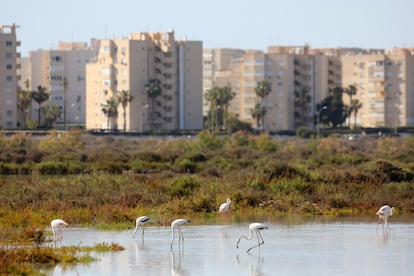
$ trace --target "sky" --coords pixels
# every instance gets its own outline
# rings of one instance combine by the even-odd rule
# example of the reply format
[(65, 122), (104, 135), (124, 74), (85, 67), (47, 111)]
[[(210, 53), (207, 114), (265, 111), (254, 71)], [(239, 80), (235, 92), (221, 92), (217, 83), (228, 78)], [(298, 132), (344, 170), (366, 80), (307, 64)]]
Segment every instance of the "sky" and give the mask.
[(176, 39), (201, 40), (204, 48), (229, 48), (266, 50), (268, 46), (283, 45), (291, 45), (302, 46), (306, 44), (313, 48), (342, 47), (352, 47), (386, 49), (397, 47), (414, 47), (414, 0), (408, 0), (211, 0), (207, 1), (185, 0), (12, 0), (3, 2), (0, 9), (0, 24), (5, 25), (15, 24), (19, 26), (17, 30), (17, 39), (21, 41), (21, 46), (17, 49), (26, 57), (29, 51), (55, 49), (60, 41), (89, 42), (91, 38), (100, 39), (125, 36), (132, 32), (163, 32), (174, 29)]

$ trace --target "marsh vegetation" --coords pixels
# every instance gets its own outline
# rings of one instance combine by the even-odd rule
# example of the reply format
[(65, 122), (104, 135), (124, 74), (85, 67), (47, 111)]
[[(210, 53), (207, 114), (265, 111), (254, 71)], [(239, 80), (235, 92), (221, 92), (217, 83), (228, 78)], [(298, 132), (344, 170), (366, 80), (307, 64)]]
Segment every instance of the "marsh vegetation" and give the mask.
[(272, 139), (266, 134), (255, 136), (239, 133), (224, 137), (215, 136), (207, 132), (201, 132), (193, 139), (184, 138), (176, 139), (126, 139), (114, 136), (92, 136), (75, 130), (65, 133), (52, 132), (46, 137), (35, 139), (29, 134), (21, 133), (10, 137), (0, 136), (0, 242), (3, 246), (13, 244), (30, 244), (37, 247), (51, 234), (45, 231), (52, 218), (63, 218), (72, 225), (119, 229), (133, 228), (135, 219), (144, 214), (152, 217), (155, 224), (168, 225), (175, 216), (182, 215), (202, 223), (203, 218), (217, 218), (218, 206), (231, 197), (233, 215), (262, 215), (281, 216), (290, 214), (311, 215), (337, 215), (373, 213), (380, 206), (386, 203), (395, 206), (400, 214), (414, 211), (414, 137), (364, 137), (356, 142), (334, 136), (318, 139)]

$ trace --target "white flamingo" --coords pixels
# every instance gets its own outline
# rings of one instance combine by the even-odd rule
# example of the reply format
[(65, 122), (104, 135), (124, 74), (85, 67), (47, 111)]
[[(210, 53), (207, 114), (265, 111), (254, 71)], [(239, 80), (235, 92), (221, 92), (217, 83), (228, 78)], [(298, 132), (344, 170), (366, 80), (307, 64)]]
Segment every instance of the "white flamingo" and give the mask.
[(65, 220), (59, 219), (55, 219), (51, 221), (51, 225), (53, 234), (53, 240), (55, 245), (55, 247), (57, 242), (62, 240), (62, 233), (61, 228), (66, 226), (69, 224), (64, 221)]
[(174, 239), (174, 235), (176, 227), (178, 229), (178, 233), (179, 237), (178, 236), (179, 242), (180, 242), (184, 240), (184, 238), (181, 230), (181, 226), (182, 226), (190, 222), (189, 220), (185, 219), (175, 219), (171, 224), (172, 236), (170, 246), (171, 244), (171, 249), (173, 244)]
[(138, 229), (141, 225), (142, 229), (142, 240), (144, 237), (144, 224), (150, 221), (150, 218), (146, 216), (141, 216), (136, 219), (136, 226), (132, 236), (133, 239), (135, 235), (138, 230)]
[(264, 242), (263, 238), (260, 232), (260, 231), (265, 229), (269, 229), (267, 226), (261, 223), (251, 223), (249, 226), (250, 235), (247, 238), (245, 235), (241, 235), (237, 240), (236, 244), (236, 248), (238, 248), (239, 243), (241, 239), (241, 238), (245, 238), (247, 240), (251, 240), (253, 237), (253, 232), (255, 232), (257, 237), (258, 243), (258, 244), (252, 247), (247, 250), (247, 254), (252, 249), (259, 246), (260, 247)]
[(223, 222), (223, 218), (224, 214), (229, 212), (231, 203), (232, 202), (230, 198), (229, 199), (228, 197), (226, 202), (221, 204), (219, 208), (219, 214), (220, 212), (222, 216), (222, 220)]
[(390, 226), (388, 224), (388, 217), (392, 215), (395, 210), (394, 207), (390, 207), (389, 205), (385, 205), (381, 207), (380, 208), (376, 213), (377, 216), (378, 214), (379, 219), (377, 224), (377, 228), (378, 228), (378, 224), (383, 223), (383, 228), (385, 224), (389, 230), (390, 228)]

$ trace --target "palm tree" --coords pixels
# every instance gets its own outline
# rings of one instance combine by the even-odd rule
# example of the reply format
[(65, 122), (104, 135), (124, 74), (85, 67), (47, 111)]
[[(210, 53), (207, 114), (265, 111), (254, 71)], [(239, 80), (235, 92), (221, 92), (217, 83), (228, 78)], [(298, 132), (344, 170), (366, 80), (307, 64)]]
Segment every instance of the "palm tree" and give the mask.
[(205, 94), (205, 99), (210, 102), (209, 118), (210, 126), (211, 129), (213, 133), (213, 131), (218, 125), (218, 114), (217, 110), (219, 105), (219, 92), (220, 88), (216, 86), (214, 86), (214, 87), (208, 90), (206, 96)]
[(344, 89), (344, 93), (346, 93), (349, 97), (349, 102), (353, 101), (352, 100), (352, 96), (357, 94), (357, 89), (355, 85), (349, 85), (348, 87)]
[(311, 96), (309, 92), (308, 88), (303, 86), (301, 90), (297, 91), (295, 91), (295, 110), (296, 108), (295, 114), (295, 118), (299, 119), (299, 122), (304, 125), (307, 125), (309, 118), (309, 104), (311, 101)]
[(156, 98), (161, 95), (162, 91), (161, 82), (157, 79), (150, 79), (148, 83), (144, 86), (145, 91), (150, 99), (151, 99), (151, 130), (153, 130), (153, 121), (154, 105), (153, 103), (155, 98)]
[[(108, 99), (105, 104), (102, 104), (102, 111), (107, 118), (107, 128), (109, 131), (110, 127), (110, 122), (112, 119), (116, 119), (118, 115), (118, 104), (119, 104), (116, 98), (112, 97), (113, 98)], [(113, 125), (115, 126), (110, 129), (116, 129), (116, 124)]]
[(253, 107), (255, 108), (250, 109), (251, 114), (254, 120), (255, 118), (256, 122), (256, 125), (258, 129), (261, 129), (262, 125), (261, 126), (263, 116), (266, 114), (266, 108), (261, 105), (260, 103), (255, 103), (257, 104)]
[(44, 108), (43, 113), (44, 111), (45, 117), (45, 125), (49, 127), (53, 127), (57, 120), (62, 114), (62, 110), (56, 105), (52, 105), (54, 106)]
[(22, 128), (26, 128), (27, 122), (26, 124), (27, 118), (27, 110), (30, 105), (32, 101), (32, 96), (33, 92), (30, 89), (30, 83), (28, 79), (24, 82), (25, 84), (25, 90), (22, 90), (18, 91), (18, 101), (17, 106), (20, 111), (22, 115)]
[[(347, 88), (343, 89), (343, 92), (347, 94), (349, 97), (349, 102), (351, 105), (352, 99), (353, 101), (352, 97), (357, 94), (357, 89), (355, 85), (349, 85)], [(350, 117), (352, 112), (352, 108), (349, 108), (347, 115), (348, 118), (349, 116), (349, 128), (351, 123)]]
[(350, 107), (350, 115), (353, 111), (354, 115), (354, 128), (356, 128), (356, 124), (357, 114), (359, 110), (360, 109), (361, 109), (363, 104), (358, 101), (360, 100), (356, 99), (352, 99), (354, 100), (351, 100)]
[(39, 85), (37, 88), (37, 91), (33, 91), (32, 95), (32, 99), (38, 104), (38, 126), (40, 126), (40, 119), (41, 107), (42, 103), (48, 100), (49, 99), (49, 95), (46, 91), (46, 88)]
[(126, 129), (126, 108), (129, 102), (131, 102), (133, 98), (133, 96), (131, 96), (128, 90), (121, 90), (119, 96), (118, 94), (117, 100), (121, 105), (123, 109), (123, 130), (125, 133)]
[(255, 92), (258, 97), (260, 97), (261, 101), (260, 103), (262, 112), (260, 128), (262, 128), (264, 124), (264, 115), (265, 115), (267, 111), (264, 107), (264, 98), (268, 96), (271, 92), (271, 83), (268, 82), (264, 80), (258, 82), (255, 88)]
[(230, 85), (226, 85), (226, 86), (220, 88), (219, 92), (219, 100), (220, 104), (224, 106), (224, 110), (225, 114), (224, 119), (224, 125), (227, 130), (228, 114), (228, 108), (229, 104), (234, 97), (235, 95), (236, 94), (232, 92), (232, 89)]

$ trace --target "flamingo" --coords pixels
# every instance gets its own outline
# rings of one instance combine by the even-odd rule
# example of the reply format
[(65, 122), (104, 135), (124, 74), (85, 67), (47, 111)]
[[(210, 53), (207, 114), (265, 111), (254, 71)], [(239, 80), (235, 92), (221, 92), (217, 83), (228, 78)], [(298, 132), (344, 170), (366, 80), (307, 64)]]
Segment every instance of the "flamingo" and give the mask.
[(378, 227), (378, 225), (382, 220), (383, 224), (383, 228), (385, 224), (389, 230), (390, 228), (390, 226), (388, 224), (388, 217), (392, 215), (395, 210), (394, 207), (390, 207), (389, 205), (384, 205), (376, 212), (376, 216), (377, 214), (379, 218), (377, 225), (377, 229)]
[(190, 221), (186, 219), (175, 219), (171, 224), (172, 236), (170, 246), (171, 244), (171, 249), (173, 244), (174, 239), (174, 235), (175, 229), (176, 227), (178, 230), (179, 237), (179, 241), (184, 240), (184, 238), (181, 230), (181, 226), (186, 225), (184, 224), (190, 223)]
[(136, 226), (132, 236), (133, 239), (137, 231), (140, 226), (142, 227), (142, 240), (144, 237), (144, 226), (143, 228), (144, 224), (145, 224), (150, 221), (150, 218), (146, 216), (141, 216), (136, 219)]
[(260, 232), (260, 231), (265, 229), (269, 229), (267, 226), (261, 223), (251, 223), (249, 226), (250, 235), (247, 238), (245, 235), (241, 235), (237, 240), (236, 244), (236, 248), (240, 248), (238, 246), (241, 239), (242, 238), (246, 238), (244, 239), (251, 240), (253, 237), (253, 232), (255, 232), (258, 240), (258, 244), (252, 247), (247, 250), (247, 254), (252, 249), (259, 246), (260, 247), (263, 243), (264, 245), (264, 241)]
[(61, 241), (62, 239), (62, 235), (61, 228), (66, 226), (69, 224), (64, 221), (65, 220), (59, 219), (55, 219), (51, 221), (51, 225), (53, 234), (53, 238), (55, 246), (57, 241)]
[(223, 216), (224, 214), (229, 212), (230, 208), (230, 206), (231, 202), (232, 202), (230, 198), (229, 199), (228, 197), (226, 202), (221, 204), (219, 208), (219, 214), (220, 212), (222, 216), (222, 220), (223, 220)]

